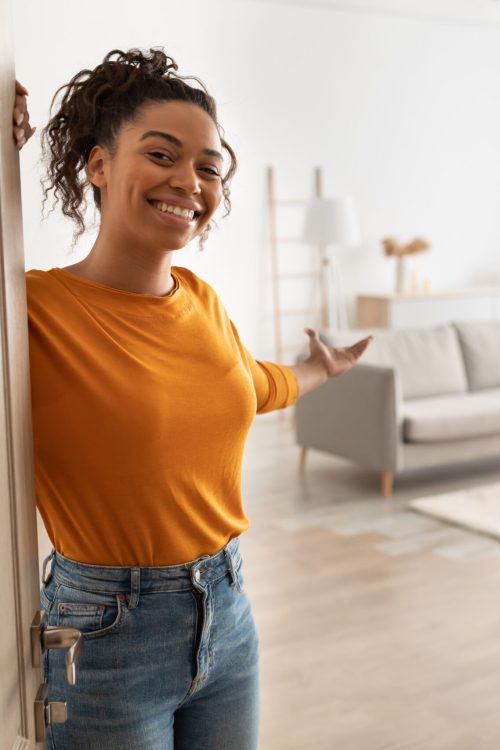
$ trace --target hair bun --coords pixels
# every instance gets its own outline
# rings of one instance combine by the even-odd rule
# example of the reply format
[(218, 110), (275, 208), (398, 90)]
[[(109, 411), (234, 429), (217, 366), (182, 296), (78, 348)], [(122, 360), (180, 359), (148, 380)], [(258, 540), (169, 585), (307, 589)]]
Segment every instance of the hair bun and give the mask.
[(166, 54), (161, 46), (160, 48), (150, 48), (147, 52), (137, 48), (131, 49), (125, 52), (121, 50), (114, 50), (106, 55), (104, 63), (111, 62), (128, 65), (135, 67), (139, 73), (149, 77), (158, 77), (169, 76), (171, 71), (177, 71), (178, 66), (174, 59)]

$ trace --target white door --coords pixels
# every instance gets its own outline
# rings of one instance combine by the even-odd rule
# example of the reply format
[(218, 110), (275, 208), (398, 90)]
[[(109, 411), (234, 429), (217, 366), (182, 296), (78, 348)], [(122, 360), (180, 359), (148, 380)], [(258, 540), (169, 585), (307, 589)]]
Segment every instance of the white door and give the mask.
[(12, 111), (15, 93), (15, 79), (10, 2), (3, 0), (0, 4), (0, 572), (0, 601), (2, 616), (2, 629), (0, 641), (0, 746), (6, 750), (31, 750), (45, 745), (36, 743), (34, 708), (35, 698), (43, 679), (41, 669), (33, 667), (30, 638), (31, 623), (39, 608), (39, 564), (34, 486), (27, 316), (19, 170), (19, 155), (12, 137)]

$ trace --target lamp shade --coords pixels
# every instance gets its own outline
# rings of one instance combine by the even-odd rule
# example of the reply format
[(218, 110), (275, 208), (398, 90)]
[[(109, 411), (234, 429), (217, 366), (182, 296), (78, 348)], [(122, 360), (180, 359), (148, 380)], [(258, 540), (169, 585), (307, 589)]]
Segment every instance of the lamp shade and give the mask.
[(351, 199), (346, 197), (340, 197), (332, 199), (315, 198), (310, 201), (307, 207), (303, 230), (303, 241), (313, 244), (340, 244), (346, 246), (359, 244), (359, 229), (354, 205)]

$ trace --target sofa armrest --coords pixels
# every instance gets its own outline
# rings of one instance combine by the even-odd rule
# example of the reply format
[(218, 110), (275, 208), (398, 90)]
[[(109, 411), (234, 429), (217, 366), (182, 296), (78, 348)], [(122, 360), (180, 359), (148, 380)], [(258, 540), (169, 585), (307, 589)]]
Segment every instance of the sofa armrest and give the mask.
[(399, 380), (395, 369), (372, 365), (358, 364), (347, 373), (328, 381), (323, 385), (299, 398), (295, 406), (296, 441), (301, 446), (331, 453), (366, 465), (382, 471), (396, 471), (398, 467), (398, 450), (400, 430), (399, 417), (400, 393)]

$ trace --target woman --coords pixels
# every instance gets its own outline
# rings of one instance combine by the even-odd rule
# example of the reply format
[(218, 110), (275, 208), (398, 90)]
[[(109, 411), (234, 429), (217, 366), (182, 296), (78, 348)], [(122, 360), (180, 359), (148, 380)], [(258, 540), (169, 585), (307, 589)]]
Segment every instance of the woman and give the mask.
[[(44, 669), (51, 701), (67, 701), (68, 721), (47, 726), (48, 748), (79, 750), (255, 750), (258, 745), (259, 687), (257, 632), (244, 584), (239, 536), (249, 525), (241, 503), (241, 463), (245, 439), (255, 414), (289, 406), (300, 396), (352, 367), (370, 342), (368, 338), (347, 349), (328, 349), (309, 328), (310, 357), (294, 367), (256, 361), (248, 354), (215, 291), (193, 273), (172, 263), (174, 253), (196, 237), (204, 241), (221, 200), (230, 209), (229, 183), (236, 167), (236, 158), (218, 123), (215, 104), (198, 79), (193, 87), (176, 74), (176, 63), (159, 49), (110, 52), (96, 69), (81, 71), (62, 89), (62, 99), (43, 133), (49, 189), (62, 203), (62, 210), (84, 231), (85, 186), (90, 186), (100, 217), (100, 233), (87, 257), (68, 267), (27, 271), (34, 446), (37, 504), (54, 547), (40, 594), (47, 625), (78, 628), (84, 635), (74, 686), (66, 682), (63, 651), (46, 651)], [(32, 133), (26, 106), (27, 91), (18, 83), (13, 132), (20, 149)]]

